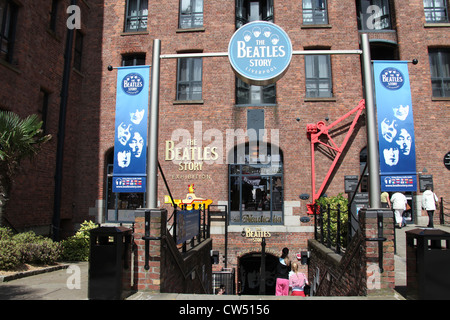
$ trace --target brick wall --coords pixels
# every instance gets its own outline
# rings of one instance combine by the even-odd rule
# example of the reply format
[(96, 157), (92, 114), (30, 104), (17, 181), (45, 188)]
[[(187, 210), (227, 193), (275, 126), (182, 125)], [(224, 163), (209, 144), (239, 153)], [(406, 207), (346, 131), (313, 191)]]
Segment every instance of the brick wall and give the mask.
[[(308, 244), (311, 255), (309, 266), (309, 277), (314, 296), (356, 296), (375, 295), (381, 292), (391, 292), (395, 286), (394, 247), (394, 228), (392, 211), (361, 209), (359, 213), (359, 219), (360, 229), (354, 237), (343, 255), (338, 254), (313, 239), (309, 240)], [(382, 217), (383, 232), (382, 237), (387, 238), (382, 243), (383, 265), (383, 272), (379, 267), (379, 253), (378, 241), (366, 241), (368, 239), (378, 238), (378, 211)]]
[[(19, 230), (32, 229), (44, 234), (49, 234), (53, 214), (55, 183), (56, 152), (58, 139), (61, 93), (67, 30), (66, 21), (69, 16), (66, 12), (71, 0), (59, 0), (55, 31), (49, 30), (52, 1), (16, 1), (19, 3), (13, 59), (10, 64), (0, 59), (0, 109), (16, 112), (22, 117), (32, 114), (41, 115), (43, 102), (40, 96), (41, 89), (49, 93), (46, 133), (53, 137), (31, 161), (23, 161), (21, 168), (14, 180), (6, 215), (11, 224)], [(78, 0), (77, 4), (81, 10), (81, 32), (84, 36), (81, 70), (70, 69), (69, 95), (67, 109), (63, 157), (62, 195), (61, 202), (62, 235), (72, 234), (77, 223), (89, 218), (89, 208), (99, 199), (96, 178), (88, 183), (85, 177), (98, 177), (97, 152), (98, 147), (100, 86), (101, 49), (103, 14), (103, 0)]]
[[(204, 26), (203, 30), (179, 32), (177, 24), (179, 0), (155, 2), (149, 7), (148, 31), (136, 34), (123, 33), (125, 6), (126, 1), (78, 0), (82, 13), (82, 31), (85, 36), (82, 73), (72, 71), (65, 146), (62, 209), (61, 216), (67, 223), (67, 232), (71, 231), (74, 223), (93, 217), (88, 214), (103, 209), (102, 202), (105, 198), (106, 172), (107, 159), (113, 147), (114, 130), (116, 73), (107, 71), (107, 65), (120, 66), (122, 54), (145, 53), (147, 65), (151, 62), (152, 40), (157, 38), (162, 40), (162, 55), (188, 51), (225, 52), (230, 38), (235, 30), (235, 1), (213, 1), (204, 3)], [(66, 29), (65, 23), (68, 0), (61, 1), (56, 35), (48, 32), (50, 1), (23, 2), (20, 7), (13, 64), (0, 63), (0, 108), (15, 111), (22, 115), (37, 113), (40, 88), (50, 91), (48, 130), (54, 137), (32, 163), (24, 161), (24, 167), (15, 180), (8, 215), (12, 223), (19, 228), (50, 225), (53, 212), (54, 179), (61, 83)], [(280, 130), (280, 146), (284, 156), (284, 201), (298, 201), (298, 194), (311, 193), (310, 145), (306, 133), (306, 125), (329, 118), (330, 123), (356, 106), (362, 96), (360, 60), (358, 56), (335, 56), (331, 58), (333, 85), (333, 99), (305, 99), (304, 57), (294, 56), (287, 74), (277, 83), (277, 106), (250, 107), (265, 110), (265, 128)], [(395, 31), (391, 33), (372, 32), (369, 38), (374, 41), (395, 41), (398, 46), (399, 58), (403, 60), (419, 59), (419, 65), (409, 65), (415, 124), (417, 171), (427, 168), (428, 174), (433, 174), (436, 195), (445, 199), (450, 197), (449, 171), (443, 166), (443, 157), (447, 150), (449, 130), (444, 124), (449, 122), (450, 99), (437, 99), (432, 97), (428, 49), (435, 47), (449, 48), (448, 26), (425, 24), (422, 1), (406, 5), (401, 1), (391, 1), (395, 18), (393, 22)], [(176, 59), (161, 60), (160, 123), (159, 141), (170, 140), (173, 129), (188, 129), (193, 136), (193, 121), (203, 121), (203, 132), (214, 127), (224, 133), (228, 129), (246, 128), (246, 107), (235, 107), (235, 76), (225, 57), (216, 57), (203, 60), (203, 104), (174, 104), (176, 92)], [(328, 1), (329, 25), (314, 27), (302, 25), (302, 1), (274, 1), (274, 21), (290, 35), (294, 50), (318, 48), (343, 49), (359, 49), (359, 33), (357, 29), (355, 1)], [(228, 168), (225, 163), (225, 156), (230, 150), (224, 148), (223, 164), (205, 165), (202, 172), (212, 178), (197, 181), (176, 181), (171, 176), (179, 173), (178, 166), (169, 161), (163, 161), (164, 142), (159, 148), (160, 161), (174, 197), (183, 196), (187, 185), (195, 182), (198, 193), (217, 202), (228, 201)], [(337, 171), (324, 192), (331, 196), (342, 192), (345, 175), (359, 175), (359, 154), (366, 144), (364, 121), (360, 121)], [(316, 158), (316, 184), (320, 185), (332, 161), (325, 155)], [(162, 202), (167, 191), (160, 178), (158, 200)], [(297, 215), (306, 215), (306, 200), (294, 209)]]
[(185, 253), (181, 254), (166, 227), (167, 215), (167, 211), (163, 210), (152, 210), (150, 224), (150, 237), (161, 237), (161, 240), (149, 240), (149, 268), (145, 270), (145, 242), (142, 238), (145, 234), (145, 211), (136, 212), (134, 236), (135, 249), (134, 254), (134, 275), (133, 286), (134, 290), (143, 291), (173, 293), (195, 293), (199, 294), (212, 293), (212, 277), (211, 258), (210, 254), (212, 247), (212, 240), (208, 239)]

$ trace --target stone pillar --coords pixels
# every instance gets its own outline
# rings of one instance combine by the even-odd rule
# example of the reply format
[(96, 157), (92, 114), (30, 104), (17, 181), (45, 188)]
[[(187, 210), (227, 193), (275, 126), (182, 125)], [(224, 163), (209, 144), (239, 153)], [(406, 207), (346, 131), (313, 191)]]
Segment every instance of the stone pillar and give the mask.
[(138, 209), (135, 213), (134, 238), (135, 249), (134, 254), (134, 266), (133, 289), (140, 291), (160, 292), (161, 276), (161, 240), (149, 240), (149, 259), (147, 269), (146, 266), (146, 247), (144, 238), (145, 236), (145, 212), (150, 210), (149, 237), (161, 238), (165, 235), (167, 216), (167, 211), (164, 209)]
[[(359, 212), (359, 221), (362, 234), (365, 240), (367, 292), (368, 295), (379, 295), (382, 290), (392, 291), (395, 286), (395, 272), (394, 249), (394, 216), (392, 210), (388, 209), (361, 209)], [(380, 266), (380, 247), (381, 245), (382, 261)]]

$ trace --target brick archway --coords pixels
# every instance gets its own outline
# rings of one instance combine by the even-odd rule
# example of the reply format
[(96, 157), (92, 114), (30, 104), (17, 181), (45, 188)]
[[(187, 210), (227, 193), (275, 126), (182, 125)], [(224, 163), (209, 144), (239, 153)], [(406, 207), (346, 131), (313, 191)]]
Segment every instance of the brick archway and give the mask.
[[(239, 294), (246, 295), (257, 295), (260, 291), (260, 279), (261, 257), (261, 252), (252, 252), (246, 253), (238, 257), (238, 271), (237, 273), (238, 289)], [(266, 286), (265, 295), (271, 295), (275, 294), (275, 270), (278, 257), (266, 251)]]

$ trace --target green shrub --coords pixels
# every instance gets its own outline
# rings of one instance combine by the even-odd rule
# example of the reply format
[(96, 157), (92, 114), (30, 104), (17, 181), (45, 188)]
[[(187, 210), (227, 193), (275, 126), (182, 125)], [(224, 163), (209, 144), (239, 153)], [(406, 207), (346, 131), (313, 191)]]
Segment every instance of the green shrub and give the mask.
[(20, 233), (14, 235), (8, 228), (0, 228), (0, 270), (11, 270), (24, 263), (33, 264), (55, 264), (60, 259), (61, 251), (61, 245), (45, 237), (37, 235), (31, 231)]
[(10, 270), (15, 268), (21, 264), (20, 258), (20, 254), (15, 243), (11, 240), (0, 240), (0, 270)]
[(15, 234), (12, 239), (15, 243), (19, 254), (19, 258), (22, 263), (41, 264), (54, 264), (60, 258), (61, 250), (61, 246), (59, 243), (55, 242), (48, 238), (38, 235), (31, 231)]
[(0, 227), (0, 241), (3, 240), (9, 240), (13, 237), (13, 233), (12, 230), (6, 227)]
[(50, 239), (43, 239), (35, 244), (35, 250), (33, 255), (33, 259), (34, 263), (41, 264), (55, 264), (60, 258), (62, 252), (60, 243), (54, 242)]
[(347, 246), (348, 238), (348, 199), (344, 197), (341, 192), (338, 196), (330, 197), (322, 197), (315, 201), (318, 207), (322, 208), (323, 220), (324, 238), (326, 242), (328, 234), (327, 225), (328, 216), (328, 212), (327, 208), (330, 207), (330, 237), (332, 246), (336, 246), (337, 230), (337, 218), (338, 206), (340, 206), (340, 242), (341, 246), (345, 248)]
[(90, 230), (96, 228), (98, 225), (91, 221), (84, 221), (79, 229), (75, 235), (61, 242), (62, 252), (61, 259), (65, 261), (88, 261), (89, 257), (90, 235)]

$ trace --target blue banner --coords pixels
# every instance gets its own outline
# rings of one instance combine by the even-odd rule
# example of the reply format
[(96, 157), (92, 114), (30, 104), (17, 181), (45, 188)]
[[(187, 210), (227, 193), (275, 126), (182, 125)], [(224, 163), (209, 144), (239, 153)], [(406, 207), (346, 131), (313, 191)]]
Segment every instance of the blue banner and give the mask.
[(135, 66), (131, 67), (124, 67), (118, 68), (117, 80), (116, 97), (115, 136), (114, 153), (113, 192), (145, 192), (146, 182), (146, 158), (148, 111), (149, 81), (149, 66)]
[(378, 124), (378, 131), (380, 162), (381, 191), (388, 191), (413, 192), (417, 191), (416, 165), (414, 134), (414, 126), (411, 93), (407, 61), (374, 61), (374, 76)]

